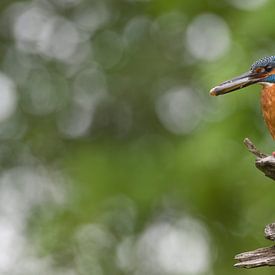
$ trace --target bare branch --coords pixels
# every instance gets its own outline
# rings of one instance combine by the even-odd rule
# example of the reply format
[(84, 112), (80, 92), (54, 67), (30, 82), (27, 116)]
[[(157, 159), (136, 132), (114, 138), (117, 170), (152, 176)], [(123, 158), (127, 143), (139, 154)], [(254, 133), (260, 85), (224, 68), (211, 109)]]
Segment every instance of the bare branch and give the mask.
[[(241, 253), (235, 256), (235, 259), (239, 262), (233, 266), (240, 268), (253, 268), (265, 266), (275, 266), (275, 245), (270, 247), (261, 248), (251, 251)], [(249, 139), (245, 139), (245, 143), (248, 148), (248, 150), (257, 156), (256, 163), (256, 167), (265, 173), (265, 175), (275, 180), (275, 158), (272, 156), (267, 156), (259, 151), (257, 149), (254, 145)], [(267, 240), (275, 241), (275, 223), (271, 223), (266, 226), (264, 230), (264, 235)]]
[[(244, 252), (239, 254), (234, 257), (239, 262), (233, 266), (241, 268), (253, 268), (265, 266), (275, 266), (275, 245), (270, 247), (260, 248), (253, 251)], [(274, 180), (275, 180), (275, 156), (269, 156), (259, 151), (253, 143), (247, 138), (244, 141), (244, 143), (250, 152), (256, 156), (255, 165), (259, 170), (263, 172), (266, 176)], [(266, 226), (264, 231), (264, 235), (267, 240), (275, 241), (275, 223), (271, 223)]]
[(267, 155), (259, 151), (253, 143), (247, 138), (244, 141), (244, 143), (250, 152), (256, 156), (257, 157), (255, 163), (256, 167), (261, 171), (268, 177), (274, 180), (275, 180), (275, 157), (270, 155), (270, 156)]
[(259, 151), (249, 138), (245, 138), (244, 141), (244, 143), (250, 152), (256, 156), (258, 158), (263, 158), (267, 157), (267, 155)]
[(267, 157), (260, 159), (256, 159), (256, 160), (255, 164), (257, 168), (263, 172), (266, 176), (274, 180), (275, 180), (275, 158), (272, 156), (267, 156)]
[(253, 268), (265, 266), (274, 266), (275, 264), (275, 246), (271, 246), (271, 247), (262, 248), (256, 249), (257, 250), (242, 253), (235, 256), (235, 259), (239, 261), (239, 262), (234, 265), (235, 267), (244, 268)]
[(273, 241), (275, 241), (275, 223), (270, 223), (272, 224), (268, 224), (265, 228), (264, 233), (266, 239)]
[[(253, 251), (246, 252), (239, 254), (235, 256), (235, 259), (239, 261), (239, 262), (234, 265), (235, 267), (248, 268), (254, 268), (264, 266), (275, 266), (275, 246), (271, 246), (271, 247), (260, 248)], [(266, 238), (273, 241), (275, 240), (275, 223), (271, 223), (266, 226), (264, 231), (265, 237)]]

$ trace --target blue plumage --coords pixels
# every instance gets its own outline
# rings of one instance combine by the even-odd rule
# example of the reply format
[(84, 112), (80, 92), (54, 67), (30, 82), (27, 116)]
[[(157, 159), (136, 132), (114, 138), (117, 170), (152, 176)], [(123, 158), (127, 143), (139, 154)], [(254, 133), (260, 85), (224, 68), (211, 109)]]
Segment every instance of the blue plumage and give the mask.
[(263, 80), (262, 82), (275, 83), (275, 75), (273, 74), (270, 75), (264, 79)]
[(216, 96), (223, 95), (232, 92), (257, 83), (262, 85), (261, 99), (262, 111), (265, 121), (270, 132), (275, 141), (275, 117), (274, 113), (275, 107), (275, 56), (269, 56), (261, 59), (252, 64), (251, 68), (248, 72), (241, 75), (230, 80), (224, 82), (211, 89), (210, 92), (211, 95)]
[(272, 65), (270, 66), (275, 67), (275, 56), (267, 56), (269, 57), (265, 57), (258, 60), (252, 64), (251, 69), (252, 70), (256, 69), (258, 67), (264, 67), (268, 65)]

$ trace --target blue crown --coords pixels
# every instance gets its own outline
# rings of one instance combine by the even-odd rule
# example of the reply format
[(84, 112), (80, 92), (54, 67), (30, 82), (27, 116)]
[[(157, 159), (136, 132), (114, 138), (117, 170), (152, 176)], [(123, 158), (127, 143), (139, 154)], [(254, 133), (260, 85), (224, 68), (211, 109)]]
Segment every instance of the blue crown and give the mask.
[(275, 67), (275, 56), (267, 56), (269, 57), (265, 57), (258, 60), (252, 64), (251, 69), (252, 70), (253, 70), (258, 67), (264, 67), (268, 65), (272, 65), (270, 66)]

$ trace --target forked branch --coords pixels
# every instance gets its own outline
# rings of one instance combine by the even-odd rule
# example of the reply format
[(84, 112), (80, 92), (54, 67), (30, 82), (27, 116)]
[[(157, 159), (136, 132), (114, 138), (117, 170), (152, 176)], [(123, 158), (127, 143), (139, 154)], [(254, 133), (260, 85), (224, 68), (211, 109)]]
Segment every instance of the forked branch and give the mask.
[(254, 154), (256, 157), (255, 166), (261, 171), (268, 177), (274, 180), (275, 180), (275, 157), (270, 155), (270, 156), (267, 155), (259, 151), (253, 143), (247, 138), (244, 141), (244, 143), (250, 152)]
[[(235, 256), (235, 259), (239, 262), (233, 266), (243, 268), (253, 268), (265, 266), (275, 266), (275, 246), (269, 246), (271, 247), (260, 248), (252, 251), (241, 253)], [(244, 141), (244, 143), (250, 152), (256, 156), (255, 166), (261, 171), (268, 177), (275, 180), (275, 156), (269, 156), (259, 151), (253, 143), (247, 138)], [(266, 226), (264, 231), (264, 235), (267, 240), (275, 241), (275, 222)]]

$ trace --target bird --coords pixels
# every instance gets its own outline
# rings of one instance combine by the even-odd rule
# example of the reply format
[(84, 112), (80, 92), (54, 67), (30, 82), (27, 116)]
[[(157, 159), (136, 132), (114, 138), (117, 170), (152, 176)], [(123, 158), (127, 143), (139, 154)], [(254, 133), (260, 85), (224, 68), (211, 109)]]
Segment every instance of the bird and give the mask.
[(271, 135), (274, 141), (275, 139), (275, 55), (262, 58), (258, 60), (252, 64), (249, 71), (236, 77), (226, 81), (216, 86), (210, 90), (210, 95), (215, 96), (223, 95), (234, 91), (239, 90), (251, 85), (258, 84), (262, 85), (261, 96), (261, 107), (264, 120)]

